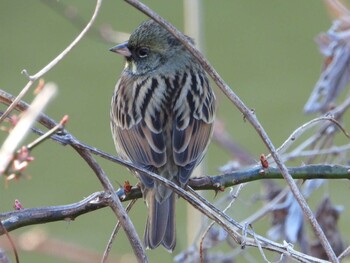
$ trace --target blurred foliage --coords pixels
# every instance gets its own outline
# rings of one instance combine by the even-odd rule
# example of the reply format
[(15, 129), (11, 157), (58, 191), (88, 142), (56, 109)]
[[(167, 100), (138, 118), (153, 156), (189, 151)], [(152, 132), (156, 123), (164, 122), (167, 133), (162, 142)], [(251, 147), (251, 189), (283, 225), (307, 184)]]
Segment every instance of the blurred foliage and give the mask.
[[(205, 37), (205, 52), (209, 60), (225, 80), (249, 107), (253, 108), (276, 146), (282, 143), (293, 130), (312, 117), (303, 115), (302, 109), (320, 72), (322, 59), (313, 40), (320, 31), (326, 31), (331, 24), (321, 1), (254, 1), (236, 0), (216, 1), (204, 0), (203, 5), (203, 29)], [(107, 50), (115, 43), (108, 43), (98, 34), (100, 26), (109, 25), (116, 31), (131, 32), (146, 17), (122, 1), (104, 1), (94, 28), (69, 55), (43, 78), (47, 81), (54, 81), (59, 87), (59, 93), (45, 113), (58, 121), (63, 115), (68, 114), (70, 119), (67, 129), (80, 140), (110, 153), (115, 152), (109, 129), (109, 111), (111, 95), (125, 61)], [(96, 1), (71, 1), (63, 0), (23, 1), (2, 0), (0, 4), (0, 88), (17, 95), (28, 80), (20, 73), (25, 67), (32, 75), (42, 68), (72, 41), (90, 18)], [(31, 165), (28, 173), (32, 179), (10, 183), (8, 188), (1, 182), (0, 201), (0, 211), (12, 210), (13, 199), (19, 199), (24, 207), (32, 207), (64, 204), (77, 201), (102, 188), (93, 173), (72, 149), (48, 141), (32, 153), (36, 159)], [(116, 220), (110, 210), (105, 209), (78, 218), (73, 222), (59, 222), (42, 226), (50, 236), (88, 248), (95, 252), (102, 253)], [(219, 102), (219, 117), (224, 120), (233, 138), (259, 159), (260, 153), (267, 152), (260, 139), (248, 123), (244, 122), (242, 116), (228, 101), (220, 91), (216, 89)], [(148, 1), (144, 2), (177, 27), (183, 30), (183, 1)], [(260, 183), (253, 183), (244, 190), (230, 213), (237, 222), (252, 213), (260, 205), (253, 202), (252, 197), (259, 189)], [(98, 159), (116, 187), (127, 180), (137, 183), (127, 170), (117, 165)], [(208, 173), (215, 174), (218, 168), (232, 158), (216, 145), (212, 145), (208, 154)], [(123, 262), (129, 262), (131, 249), (122, 230), (113, 247), (112, 256)], [(178, 242), (174, 255), (186, 247), (186, 229), (183, 200), (178, 200)], [(140, 200), (130, 215), (139, 233), (143, 236), (146, 208)], [(42, 255), (29, 252), (19, 252), (23, 262), (68, 262), (64, 260), (50, 258), (44, 259)], [(170, 262), (173, 256), (162, 249), (148, 252), (151, 262)], [(265, 235), (267, 222), (261, 222), (255, 230)], [(348, 192), (348, 185), (335, 184), (328, 188), (339, 187)], [(343, 203), (342, 196), (335, 195), (334, 203)], [(29, 103), (33, 98), (31, 91), (24, 99)], [(27, 227), (11, 234), (18, 235), (31, 228)], [(347, 209), (342, 216), (349, 218)], [(73, 14), (80, 19), (68, 18)], [(246, 209), (248, 203), (251, 210)]]

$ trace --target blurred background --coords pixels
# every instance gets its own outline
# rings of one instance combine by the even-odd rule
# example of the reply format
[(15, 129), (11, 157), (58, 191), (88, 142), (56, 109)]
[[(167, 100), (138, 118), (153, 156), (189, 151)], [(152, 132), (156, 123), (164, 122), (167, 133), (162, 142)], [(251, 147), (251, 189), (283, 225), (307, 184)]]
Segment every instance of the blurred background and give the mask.
[[(322, 1), (253, 1), (237, 0), (215, 1), (203, 0), (202, 6), (203, 51), (208, 59), (237, 95), (255, 112), (275, 145), (279, 146), (295, 129), (315, 116), (305, 116), (302, 109), (313, 87), (319, 76), (323, 59), (314, 41), (316, 36), (330, 27), (331, 22)], [(147, 17), (122, 1), (104, 1), (96, 22), (85, 38), (60, 63), (44, 76), (45, 82), (54, 81), (59, 87), (58, 94), (46, 110), (47, 114), (58, 122), (66, 113), (70, 118), (67, 128), (78, 140), (115, 155), (109, 127), (109, 108), (113, 90), (124, 64), (123, 59), (107, 50), (117, 42), (102, 36), (101, 32), (115, 31), (130, 33)], [(0, 4), (0, 88), (14, 95), (18, 94), (27, 82), (26, 76), (21, 75), (21, 70), (26, 69), (33, 75), (54, 58), (78, 35), (89, 20), (95, 7), (95, 1), (68, 1), (64, 0), (20, 1), (2, 0)], [(0, 183), (0, 212), (12, 210), (14, 200), (18, 198), (25, 208), (67, 204), (78, 201), (96, 191), (102, 190), (99, 181), (87, 165), (71, 148), (62, 146), (52, 141), (48, 141), (33, 151), (34, 161), (27, 170), (28, 178), (10, 182), (7, 187), (3, 179)], [(56, 249), (64, 244), (82, 249), (82, 253), (96, 257), (97, 262), (105, 247), (116, 220), (110, 209), (106, 208), (77, 218), (74, 222), (59, 222), (23, 228), (10, 233), (25, 245), (34, 244), (29, 234), (35, 233), (59, 244), (51, 250), (53, 254), (66, 252)], [(266, 149), (250, 124), (244, 121), (241, 114), (215, 86), (219, 103), (218, 116), (224, 123), (231, 136), (257, 160), (262, 152), (268, 154)], [(177, 205), (177, 246), (172, 256), (161, 248), (148, 252), (151, 262), (172, 262), (173, 257), (188, 246), (185, 203), (180, 199)], [(261, 183), (250, 183), (243, 191), (229, 213), (237, 221), (244, 219), (262, 204), (252, 200), (259, 191)], [(184, 1), (149, 1), (143, 1), (179, 29), (184, 31)], [(218, 168), (234, 158), (218, 145), (212, 142), (206, 158), (206, 174), (218, 174)], [(117, 189), (127, 179), (134, 185), (137, 180), (123, 167), (97, 158)], [(30, 246), (27, 250), (19, 250), (21, 262), (77, 262), (51, 255)], [(112, 248), (111, 258), (123, 262), (136, 262), (124, 234), (121, 230)], [(312, 206), (327, 191), (336, 205), (344, 203), (342, 192), (348, 191), (348, 183), (335, 182), (327, 185), (327, 190), (323, 189), (310, 200)], [(130, 214), (138, 232), (143, 237), (146, 209), (144, 203), (140, 200)], [(340, 227), (349, 233), (346, 223), (350, 216), (346, 208), (340, 221)], [(254, 228), (260, 235), (266, 235), (267, 218)], [(34, 95), (30, 91), (23, 100), (31, 102)], [(7, 238), (3, 236), (0, 241), (8, 246)], [(127, 39), (127, 35), (120, 34), (120, 42)], [(27, 142), (31, 141), (36, 136), (30, 135)], [(252, 252), (260, 262), (261, 256)], [(214, 192), (206, 195), (214, 199)], [(7, 134), (1, 133), (3, 139)]]

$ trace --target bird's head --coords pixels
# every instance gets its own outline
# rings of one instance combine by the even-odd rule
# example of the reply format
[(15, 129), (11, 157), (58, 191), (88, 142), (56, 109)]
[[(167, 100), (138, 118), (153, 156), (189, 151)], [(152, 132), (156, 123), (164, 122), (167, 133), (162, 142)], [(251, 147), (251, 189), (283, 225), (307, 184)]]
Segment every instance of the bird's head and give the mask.
[(110, 50), (119, 54), (126, 58), (126, 63), (125, 70), (126, 70), (135, 75), (141, 75), (149, 73), (155, 70), (159, 73), (170, 71), (183, 65), (188, 61), (190, 61), (190, 55), (178, 40), (165, 29), (153, 20), (149, 20), (142, 23), (131, 35), (128, 41), (111, 48)]

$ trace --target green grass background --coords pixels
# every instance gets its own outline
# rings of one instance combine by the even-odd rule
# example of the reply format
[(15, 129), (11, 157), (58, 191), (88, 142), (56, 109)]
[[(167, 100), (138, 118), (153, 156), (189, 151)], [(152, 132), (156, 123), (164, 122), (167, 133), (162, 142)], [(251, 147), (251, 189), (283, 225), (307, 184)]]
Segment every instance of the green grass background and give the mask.
[[(203, 6), (205, 45), (206, 56), (223, 78), (248, 106), (255, 109), (257, 115), (276, 146), (280, 145), (295, 128), (313, 117), (303, 115), (302, 109), (320, 73), (322, 58), (313, 39), (319, 32), (327, 30), (331, 24), (322, 1), (275, 1), (271, 0), (261, 1), (232, 0), (220, 1), (204, 0)], [(46, 110), (48, 115), (58, 121), (63, 115), (68, 114), (70, 119), (67, 129), (80, 140), (110, 153), (115, 154), (109, 126), (109, 111), (111, 95), (124, 63), (123, 59), (108, 51), (114, 43), (107, 43), (91, 32), (78, 45), (65, 59), (44, 76), (45, 81), (54, 81), (59, 87), (58, 95)], [(25, 68), (33, 75), (61, 52), (81, 31), (85, 24), (73, 23), (61, 11), (50, 8), (46, 3), (55, 1), (2, 0), (0, 5), (0, 88), (17, 95), (28, 81), (20, 72)], [(6, 188), (4, 181), (0, 182), (0, 211), (11, 211), (14, 198), (19, 199), (25, 208), (65, 204), (78, 201), (92, 193), (102, 189), (95, 175), (71, 148), (48, 141), (32, 152), (36, 159), (27, 170), (32, 179), (12, 182)], [(102, 254), (116, 219), (112, 212), (107, 208), (79, 217), (73, 222), (57, 222), (40, 226), (52, 237), (67, 243), (73, 243)], [(249, 124), (243, 121), (242, 116), (216, 87), (219, 104), (218, 116), (224, 120), (231, 135), (237, 141), (258, 159), (261, 153), (267, 152), (259, 137)], [(117, 31), (130, 32), (147, 17), (122, 1), (104, 1), (94, 29), (104, 24), (110, 24)], [(181, 30), (183, 26), (183, 1), (151, 1), (144, 2)], [(252, 197), (259, 189), (261, 183), (253, 183), (245, 188), (230, 213), (238, 221), (252, 213), (261, 204), (252, 204)], [(98, 159), (115, 186), (129, 179), (134, 185), (136, 181), (127, 170), (115, 164)], [(209, 175), (218, 173), (217, 169), (231, 158), (226, 152), (213, 143), (207, 156)], [(56, 2), (76, 11), (85, 22), (89, 20), (95, 6), (95, 0), (73, 1), (60, 0)], [(122, 262), (133, 262), (130, 246), (122, 230), (113, 247), (112, 256)], [(186, 248), (186, 222), (184, 201), (178, 200), (178, 241), (174, 255)], [(330, 183), (326, 190), (320, 190), (312, 202), (316, 203), (325, 191), (330, 193), (335, 204), (344, 203), (344, 193), (348, 194), (348, 184), (341, 183)], [(146, 208), (141, 200), (131, 212), (131, 217), (139, 233), (143, 236)], [(67, 261), (33, 252), (20, 251), (21, 262), (50, 262), (59, 263)], [(173, 256), (161, 248), (148, 252), (151, 262), (171, 262)], [(341, 227), (349, 233), (346, 223), (350, 213), (345, 209), (340, 222)], [(261, 234), (266, 234), (267, 219), (255, 228)], [(11, 233), (18, 236), (34, 227), (27, 227)], [(30, 91), (25, 98), (28, 103), (34, 98)], [(262, 261), (261, 256), (255, 253), (256, 261)]]

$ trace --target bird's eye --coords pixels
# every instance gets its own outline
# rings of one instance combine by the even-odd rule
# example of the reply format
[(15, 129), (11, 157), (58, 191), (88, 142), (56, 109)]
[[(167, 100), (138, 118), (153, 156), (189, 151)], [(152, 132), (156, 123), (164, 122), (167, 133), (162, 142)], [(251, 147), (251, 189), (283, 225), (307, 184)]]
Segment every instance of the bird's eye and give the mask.
[(140, 58), (144, 58), (148, 56), (149, 52), (149, 48), (145, 47), (142, 47), (137, 50), (137, 54)]

